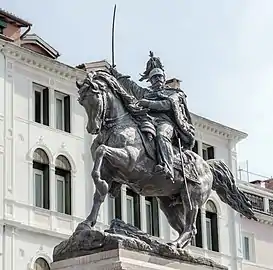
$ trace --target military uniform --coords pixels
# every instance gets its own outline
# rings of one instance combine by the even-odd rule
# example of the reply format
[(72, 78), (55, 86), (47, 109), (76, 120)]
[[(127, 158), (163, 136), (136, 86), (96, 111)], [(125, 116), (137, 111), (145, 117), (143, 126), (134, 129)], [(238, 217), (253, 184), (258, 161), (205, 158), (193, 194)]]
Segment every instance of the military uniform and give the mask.
[[(158, 165), (155, 171), (164, 169), (168, 177), (173, 178), (173, 151), (172, 140), (175, 134), (181, 138), (183, 149), (191, 149), (194, 144), (194, 129), (189, 112), (187, 108), (186, 100), (186, 96), (181, 89), (170, 88), (164, 85), (164, 86), (158, 89), (153, 89), (141, 87), (127, 77), (119, 73), (114, 69), (112, 69), (112, 73), (118, 80), (121, 85), (131, 94), (139, 100), (143, 99), (148, 100), (147, 108), (149, 109), (148, 114), (152, 119), (156, 132), (155, 131), (157, 149)], [(146, 70), (146, 74), (158, 72), (158, 67), (152, 67), (150, 72)], [(149, 61), (147, 64), (147, 68), (149, 68)], [(147, 77), (150, 75), (143, 75)], [(156, 61), (152, 62), (156, 64)], [(162, 71), (162, 64), (161, 69)]]

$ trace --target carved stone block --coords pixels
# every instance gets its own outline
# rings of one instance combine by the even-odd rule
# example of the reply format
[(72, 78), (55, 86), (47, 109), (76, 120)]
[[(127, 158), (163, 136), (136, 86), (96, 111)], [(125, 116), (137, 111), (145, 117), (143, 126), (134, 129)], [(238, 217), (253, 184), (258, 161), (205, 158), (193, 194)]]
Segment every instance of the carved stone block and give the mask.
[(113, 220), (109, 230), (102, 232), (90, 228), (87, 222), (83, 222), (79, 224), (76, 230), (70, 238), (62, 242), (54, 248), (52, 270), (75, 270), (79, 269), (83, 270), (96, 269), (187, 269), (228, 269), (209, 259), (201, 257), (194, 257), (184, 250), (176, 248), (170, 245), (157, 240), (135, 227), (118, 220)]

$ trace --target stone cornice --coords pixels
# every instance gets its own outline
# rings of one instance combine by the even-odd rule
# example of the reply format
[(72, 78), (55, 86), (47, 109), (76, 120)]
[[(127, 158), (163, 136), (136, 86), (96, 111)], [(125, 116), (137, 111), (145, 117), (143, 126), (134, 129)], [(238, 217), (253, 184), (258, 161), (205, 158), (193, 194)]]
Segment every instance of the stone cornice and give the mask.
[(19, 46), (14, 43), (6, 42), (0, 39), (0, 50), (8, 57), (28, 66), (30, 66), (41, 70), (44, 72), (48, 73), (66, 80), (74, 81), (77, 79), (82, 79), (86, 76), (86, 72), (77, 68), (67, 65), (58, 61), (42, 55), (25, 48)]
[(215, 136), (220, 137), (221, 137), (227, 140), (231, 140), (237, 143), (247, 137), (247, 134), (243, 132), (229, 127), (213, 121), (211, 120), (195, 114), (191, 113), (192, 118), (194, 126), (196, 127), (198, 131), (202, 132), (210, 133)]

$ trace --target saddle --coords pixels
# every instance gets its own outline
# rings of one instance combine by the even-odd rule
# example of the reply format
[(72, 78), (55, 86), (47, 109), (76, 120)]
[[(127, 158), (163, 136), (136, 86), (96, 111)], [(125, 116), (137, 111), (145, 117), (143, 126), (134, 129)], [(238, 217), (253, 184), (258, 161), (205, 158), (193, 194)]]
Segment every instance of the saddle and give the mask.
[[(186, 150), (182, 152), (183, 164), (183, 169), (182, 167), (179, 148), (177, 146), (173, 145), (174, 159), (174, 169), (180, 171), (180, 172), (184, 171), (184, 174), (187, 179), (193, 182), (200, 184), (199, 180), (198, 179), (198, 173), (196, 169), (196, 164), (198, 157), (195, 153), (189, 150)], [(143, 145), (147, 155), (156, 162), (157, 162), (156, 153), (156, 149), (154, 140), (150, 141), (145, 134), (138, 129), (139, 134), (141, 138)]]

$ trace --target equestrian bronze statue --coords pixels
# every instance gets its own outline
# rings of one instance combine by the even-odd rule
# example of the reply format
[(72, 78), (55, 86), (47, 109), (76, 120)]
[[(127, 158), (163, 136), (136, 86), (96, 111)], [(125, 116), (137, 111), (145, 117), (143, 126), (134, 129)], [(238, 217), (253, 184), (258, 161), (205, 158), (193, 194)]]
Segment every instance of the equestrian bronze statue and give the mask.
[(83, 81), (76, 83), (79, 90), (79, 103), (85, 108), (88, 118), (87, 129), (89, 133), (97, 135), (92, 144), (91, 151), (94, 163), (92, 171), (92, 177), (96, 188), (91, 212), (87, 219), (91, 227), (95, 225), (100, 207), (108, 193), (114, 197), (118, 196), (122, 183), (128, 186), (135, 192), (143, 196), (152, 196), (157, 198), (161, 209), (166, 216), (171, 227), (177, 231), (179, 236), (172, 244), (178, 247), (182, 248), (188, 245), (197, 232), (196, 221), (198, 211), (206, 202), (210, 195), (212, 190), (216, 191), (222, 201), (246, 217), (255, 219), (251, 204), (246, 197), (236, 186), (234, 177), (223, 161), (214, 159), (206, 161), (192, 150), (195, 140), (195, 131), (187, 105), (185, 94), (182, 90), (166, 86), (164, 68), (159, 58), (150, 53), (150, 58), (146, 65), (146, 69), (140, 80), (146, 80), (152, 84), (149, 88), (143, 88), (121, 74), (114, 68), (110, 68), (106, 71), (98, 71), (89, 73)]

